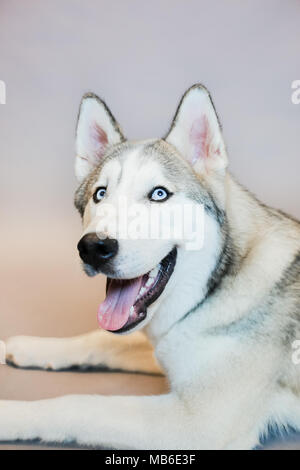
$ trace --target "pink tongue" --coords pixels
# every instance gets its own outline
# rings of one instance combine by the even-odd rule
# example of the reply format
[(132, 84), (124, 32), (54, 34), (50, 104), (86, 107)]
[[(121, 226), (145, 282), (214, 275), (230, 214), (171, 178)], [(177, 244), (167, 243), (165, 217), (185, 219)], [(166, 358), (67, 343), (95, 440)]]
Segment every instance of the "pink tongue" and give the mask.
[(100, 305), (98, 311), (98, 322), (101, 328), (112, 331), (118, 330), (124, 326), (129, 319), (130, 309), (133, 305), (141, 288), (143, 276), (134, 279), (125, 281), (119, 280), (110, 280), (106, 298)]

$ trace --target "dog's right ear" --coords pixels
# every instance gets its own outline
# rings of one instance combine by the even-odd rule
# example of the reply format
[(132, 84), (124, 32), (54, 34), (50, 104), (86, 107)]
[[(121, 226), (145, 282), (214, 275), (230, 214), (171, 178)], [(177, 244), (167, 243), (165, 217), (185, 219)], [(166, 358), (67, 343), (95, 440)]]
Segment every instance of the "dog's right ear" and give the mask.
[(117, 144), (125, 140), (118, 124), (110, 111), (104, 102), (94, 94), (88, 93), (83, 96), (80, 107), (76, 133), (76, 155), (75, 172), (79, 183), (100, 163), (108, 146)]

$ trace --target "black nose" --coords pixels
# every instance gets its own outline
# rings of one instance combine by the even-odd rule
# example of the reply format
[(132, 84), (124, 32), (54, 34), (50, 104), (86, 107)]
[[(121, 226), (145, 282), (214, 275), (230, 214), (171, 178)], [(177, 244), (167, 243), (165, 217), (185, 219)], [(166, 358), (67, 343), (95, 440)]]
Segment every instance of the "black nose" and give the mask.
[(86, 263), (90, 265), (95, 269), (99, 269), (103, 264), (112, 258), (117, 254), (118, 250), (118, 244), (117, 240), (108, 238), (102, 239), (99, 238), (96, 233), (90, 233), (83, 236), (79, 242), (77, 246), (81, 259)]

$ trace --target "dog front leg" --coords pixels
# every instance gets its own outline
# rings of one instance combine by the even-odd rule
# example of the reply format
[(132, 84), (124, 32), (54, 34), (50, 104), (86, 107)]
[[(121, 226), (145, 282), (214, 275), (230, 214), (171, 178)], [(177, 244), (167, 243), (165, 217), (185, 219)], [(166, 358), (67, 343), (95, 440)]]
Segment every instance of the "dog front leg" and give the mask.
[(7, 361), (18, 367), (36, 367), (51, 370), (58, 370), (76, 367), (84, 369), (91, 367), (106, 367), (110, 369), (138, 372), (151, 373), (162, 373), (160, 368), (153, 355), (153, 349), (146, 337), (142, 332), (136, 332), (132, 334), (124, 336), (120, 336), (103, 330), (97, 330), (86, 334), (74, 337), (66, 338), (47, 338), (24, 336), (18, 336), (10, 338), (7, 342)]
[(44, 441), (61, 443), (74, 441), (82, 445), (123, 449), (181, 449), (193, 448), (196, 444), (192, 426), (190, 426), (184, 408), (176, 396), (170, 394), (159, 396), (134, 397), (122, 396), (94, 396), (74, 395), (53, 399), (32, 402), (0, 401), (0, 441), (40, 439)]

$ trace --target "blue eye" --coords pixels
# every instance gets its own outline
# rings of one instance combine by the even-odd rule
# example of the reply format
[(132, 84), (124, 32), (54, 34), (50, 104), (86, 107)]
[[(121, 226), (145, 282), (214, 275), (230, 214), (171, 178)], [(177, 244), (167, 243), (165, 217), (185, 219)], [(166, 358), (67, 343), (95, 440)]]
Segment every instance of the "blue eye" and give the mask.
[(167, 200), (171, 195), (171, 193), (166, 189), (162, 187), (156, 187), (150, 192), (148, 196), (151, 201), (160, 202)]
[(105, 187), (101, 187), (97, 189), (94, 194), (93, 197), (94, 202), (96, 203), (102, 200), (104, 197), (106, 193), (106, 189)]

